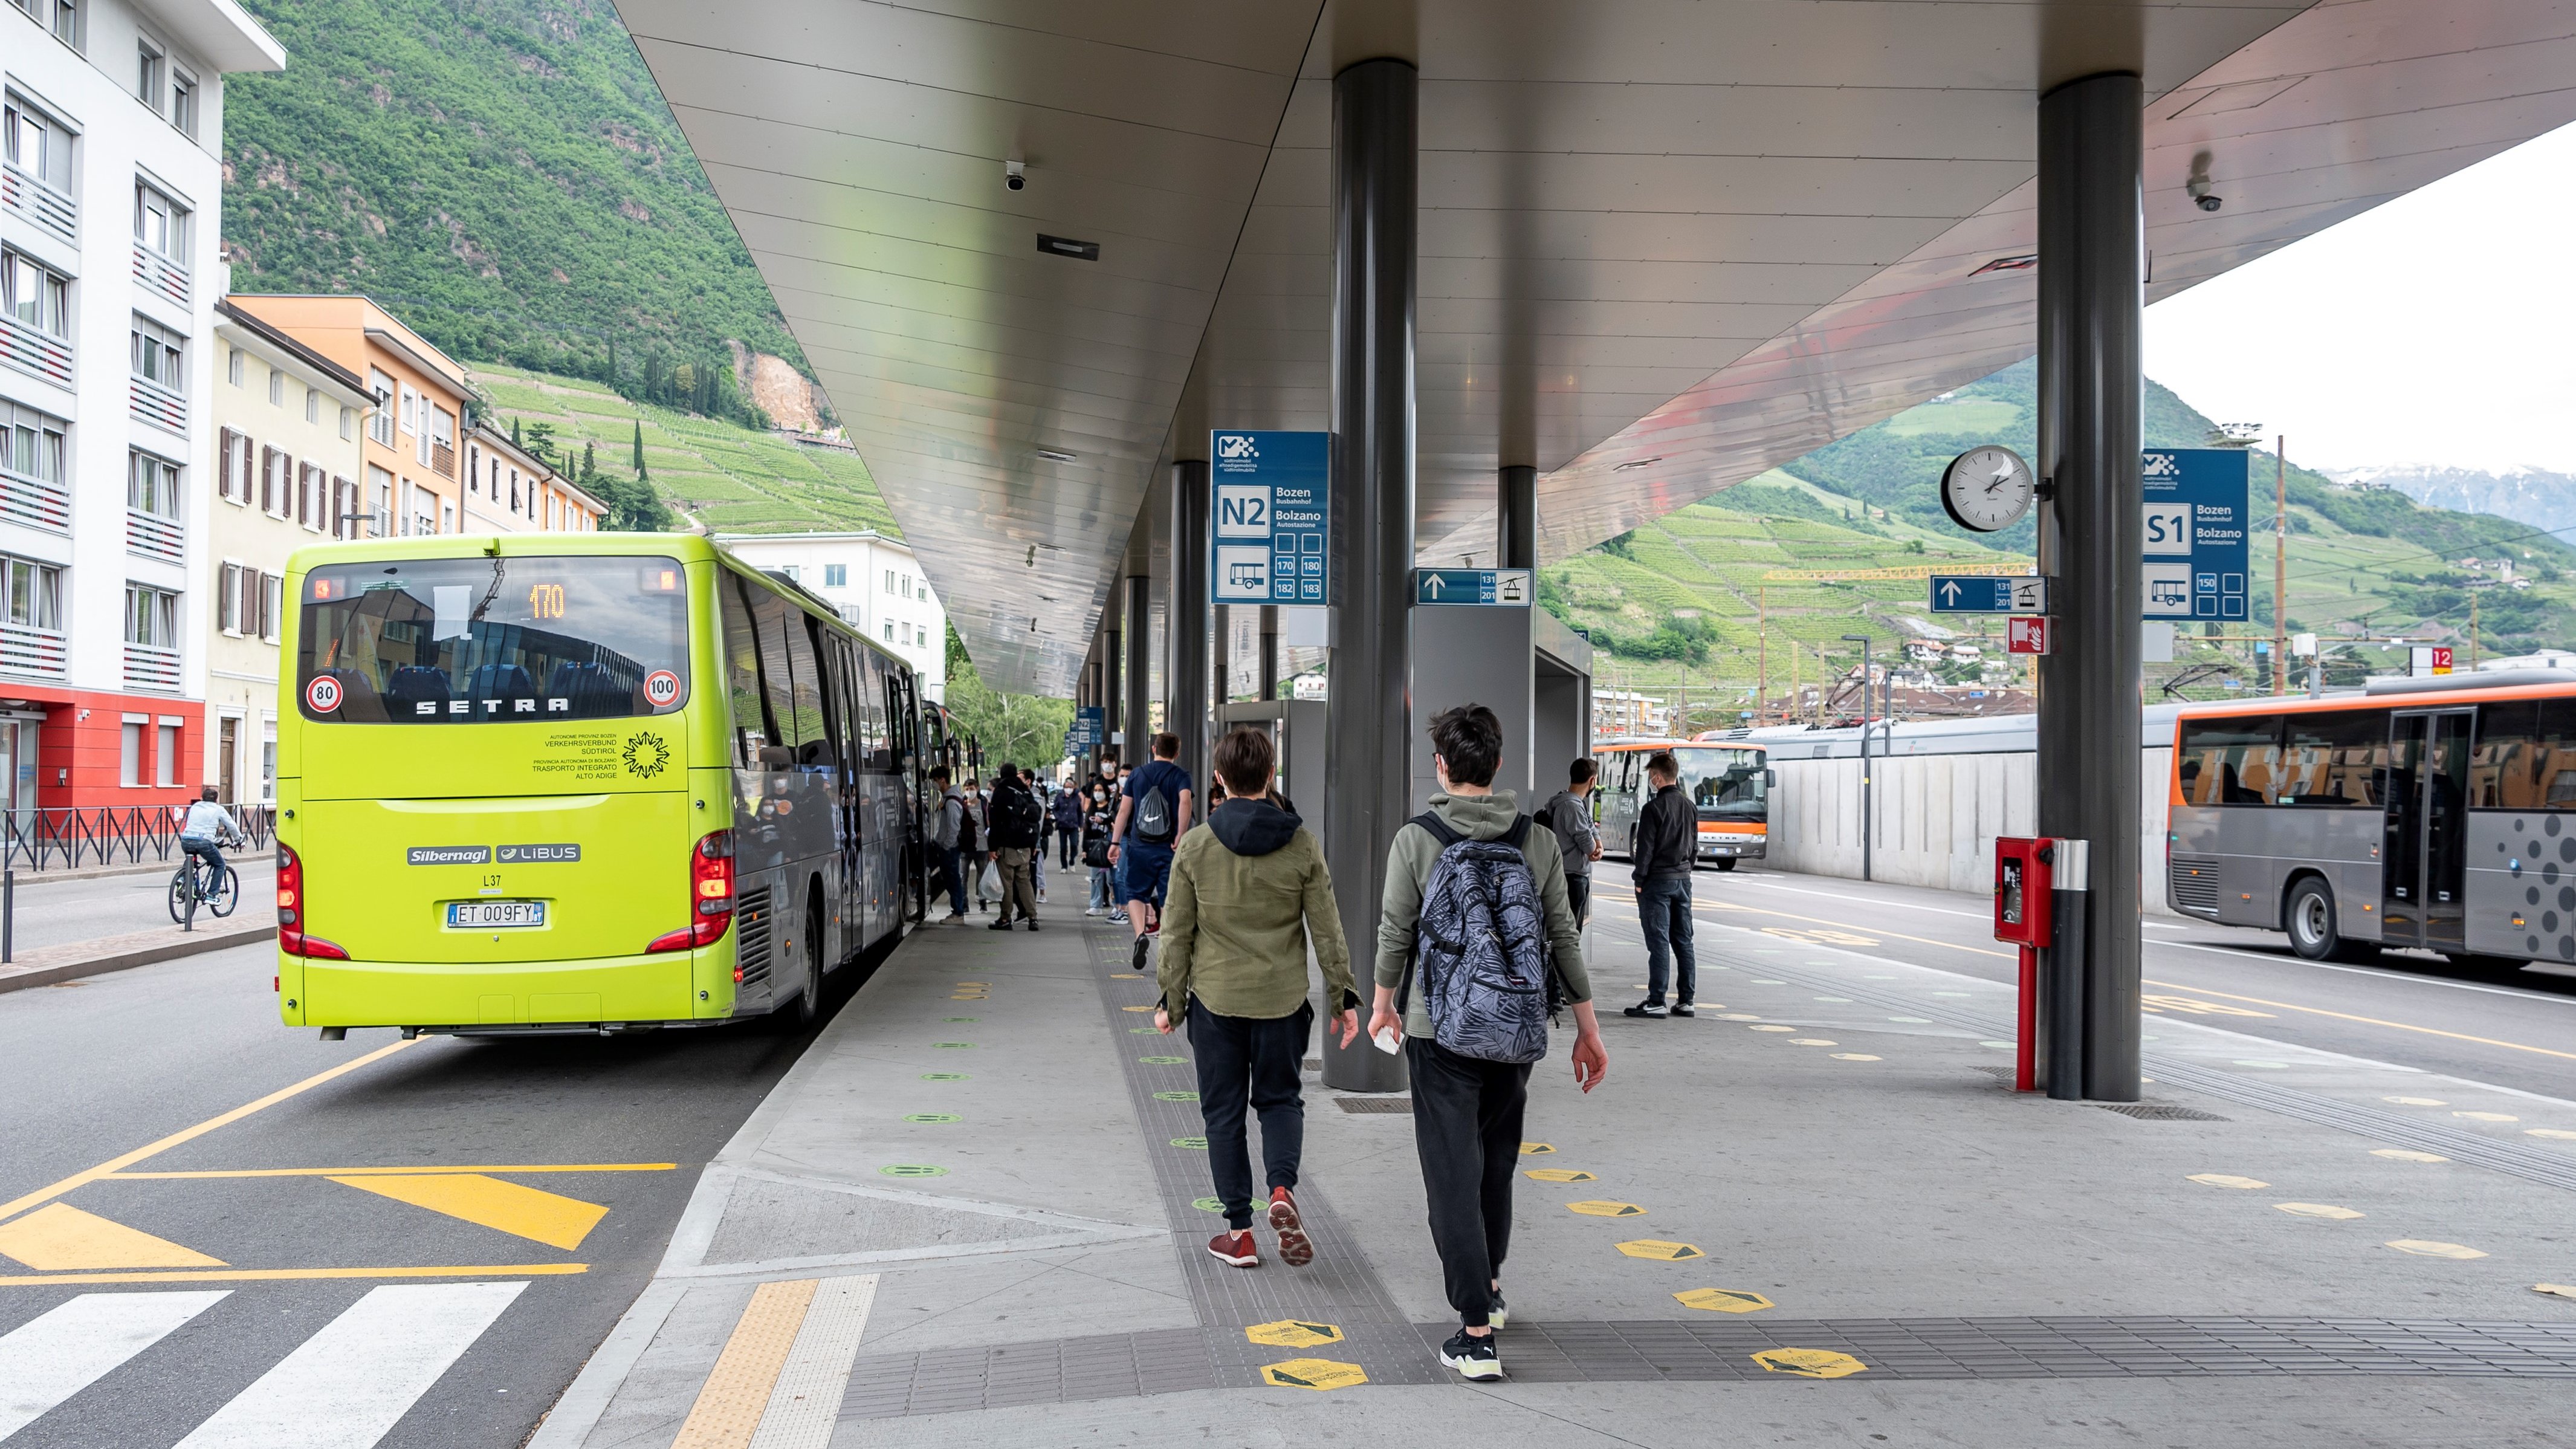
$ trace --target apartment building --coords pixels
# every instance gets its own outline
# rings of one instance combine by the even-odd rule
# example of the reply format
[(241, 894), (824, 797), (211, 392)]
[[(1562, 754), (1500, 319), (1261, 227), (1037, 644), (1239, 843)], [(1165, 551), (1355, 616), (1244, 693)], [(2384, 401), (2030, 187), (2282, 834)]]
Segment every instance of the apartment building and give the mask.
[(757, 568), (782, 573), (832, 605), (844, 621), (909, 662), (922, 678), (925, 698), (944, 700), (946, 619), (944, 611), (920, 568), (915, 554), (900, 540), (868, 531), (716, 535), (714, 539)]
[(559, 473), (544, 459), (514, 441), (504, 432), (479, 419), (467, 436), (463, 505), (466, 533), (502, 533), (536, 531), (597, 531), (607, 526), (608, 506)]
[(213, 507), (206, 543), (214, 592), (207, 646), (203, 777), (226, 803), (273, 803), (283, 614), (282, 582), (290, 555), (303, 545), (357, 535), (366, 519), (360, 504), (364, 430), (374, 402), (364, 379), (226, 300), (216, 305), (216, 364), (208, 399), (216, 434)]
[(463, 532), (462, 441), (475, 396), (465, 369), (364, 295), (237, 294), (231, 303), (365, 380), (377, 406), (364, 433), (360, 508), (369, 518), (358, 536), (405, 536)]
[(209, 549), (215, 433), (208, 398), (213, 371), (224, 74), (282, 69), (283, 50), (231, 0), (7, 0), (0, 4), (0, 73), (5, 73), (5, 115), (0, 115), (0, 799), (20, 823), (36, 807), (163, 806), (194, 793), (201, 768), (207, 625), (214, 603)]

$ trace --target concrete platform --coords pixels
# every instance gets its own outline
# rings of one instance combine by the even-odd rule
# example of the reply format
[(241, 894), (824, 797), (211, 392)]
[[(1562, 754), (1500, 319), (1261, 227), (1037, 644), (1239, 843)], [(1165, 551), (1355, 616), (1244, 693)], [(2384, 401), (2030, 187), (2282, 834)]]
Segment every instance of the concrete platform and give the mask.
[(1849, 950), (1730, 911), (1723, 878), (1701, 876), (1701, 1016), (1651, 1023), (1616, 1017), (1644, 975), (1632, 916), (1607, 877), (1594, 933), (1612, 1067), (1587, 1098), (1559, 1054), (1535, 1074), (1527, 1152), (1519, 1190), (1500, 1387), (1453, 1384), (1429, 1350), (1451, 1325), (1427, 1235), (1409, 1118), (1309, 1091), (1305, 1207), (1321, 1251), (1313, 1269), (1229, 1270), (1207, 1256), (1204, 1155), (1185, 1038), (1150, 1034), (1151, 984), (1124, 971), (1124, 933), (1058, 910), (1042, 935), (934, 927), (895, 952), (706, 1172), (658, 1275), (532, 1442), (537, 1445), (1261, 1443), (1366, 1435), (1367, 1442), (1904, 1443), (2544, 1444), (2564, 1432), (2576, 1393), (2576, 1299), (2534, 1289), (2576, 1282), (2576, 1136), (2576, 1103), (2241, 1037), (2199, 1018), (2150, 1020), (2150, 1100), (2129, 1114), (2007, 1092), (2009, 992), (1878, 949)]

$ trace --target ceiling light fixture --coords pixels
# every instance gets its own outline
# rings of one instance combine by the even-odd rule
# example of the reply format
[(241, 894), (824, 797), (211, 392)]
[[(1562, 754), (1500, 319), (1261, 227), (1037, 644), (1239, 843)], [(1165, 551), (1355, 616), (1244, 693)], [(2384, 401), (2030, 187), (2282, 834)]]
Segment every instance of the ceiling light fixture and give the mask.
[(2037, 253), (2012, 255), (1994, 258), (1971, 273), (1971, 277), (1991, 273), (2035, 270), (2039, 260)]
[(1082, 241), (1057, 237), (1041, 233), (1036, 236), (1037, 249), (1043, 253), (1096, 262), (1100, 255), (1100, 244), (1096, 242)]
[(1077, 454), (1044, 447), (1040, 447), (1035, 450), (1038, 457), (1044, 460), (1061, 463), (1069, 463), (1077, 461)]
[(1617, 472), (1631, 471), (1645, 468), (1662, 461), (1661, 456), (1629, 461), (1614, 466), (1612, 471)]

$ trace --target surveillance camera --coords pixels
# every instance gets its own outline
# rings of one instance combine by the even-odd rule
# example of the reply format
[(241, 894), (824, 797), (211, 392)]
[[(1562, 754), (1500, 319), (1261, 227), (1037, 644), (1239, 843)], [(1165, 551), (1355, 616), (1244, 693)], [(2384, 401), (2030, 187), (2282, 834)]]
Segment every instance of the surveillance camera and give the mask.
[(1025, 188), (1025, 166), (1023, 161), (1014, 159), (1005, 161), (1006, 185), (1009, 190), (1018, 191)]
[(2222, 199), (2215, 195), (2203, 195), (2197, 198), (2197, 206), (2204, 212), (2218, 212), (2222, 206)]
[(2187, 181), (2186, 192), (2203, 212), (2215, 212), (2221, 209), (2222, 200), (2212, 193), (2212, 184), (2207, 173), (2207, 158), (2205, 154), (2196, 157), (2193, 171)]

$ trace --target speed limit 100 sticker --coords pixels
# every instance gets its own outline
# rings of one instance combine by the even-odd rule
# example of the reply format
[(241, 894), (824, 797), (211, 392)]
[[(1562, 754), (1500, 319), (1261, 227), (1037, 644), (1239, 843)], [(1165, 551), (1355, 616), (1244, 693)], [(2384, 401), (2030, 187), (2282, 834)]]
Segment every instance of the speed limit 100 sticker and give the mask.
[(343, 686), (336, 678), (323, 674), (312, 679), (306, 688), (306, 701), (315, 712), (328, 714), (337, 710), (343, 700)]
[(657, 670), (648, 674), (644, 682), (644, 692), (649, 703), (657, 709), (670, 707), (677, 702), (680, 694), (680, 681), (675, 672), (668, 670)]

